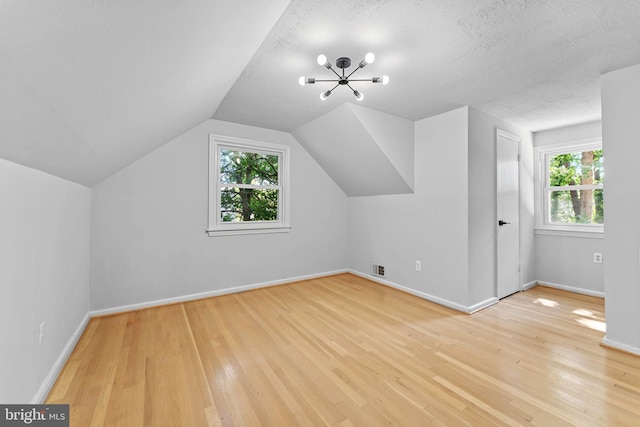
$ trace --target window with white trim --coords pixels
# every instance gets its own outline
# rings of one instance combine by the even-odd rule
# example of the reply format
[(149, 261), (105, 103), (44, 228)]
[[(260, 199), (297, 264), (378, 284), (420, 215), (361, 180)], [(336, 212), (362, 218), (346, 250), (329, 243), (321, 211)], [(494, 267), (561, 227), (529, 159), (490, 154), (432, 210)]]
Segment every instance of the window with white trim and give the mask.
[(210, 135), (209, 150), (209, 221), (208, 232), (210, 236), (239, 234), (286, 232), (290, 229), (288, 220), (289, 180), (288, 164), (289, 160), (289, 147), (281, 145), (217, 135)]
[(539, 228), (554, 229), (569, 231), (587, 231), (602, 232), (604, 221), (604, 173), (602, 144), (600, 140), (587, 143), (558, 146), (551, 148), (540, 148), (536, 150), (540, 164), (540, 175), (538, 182)]

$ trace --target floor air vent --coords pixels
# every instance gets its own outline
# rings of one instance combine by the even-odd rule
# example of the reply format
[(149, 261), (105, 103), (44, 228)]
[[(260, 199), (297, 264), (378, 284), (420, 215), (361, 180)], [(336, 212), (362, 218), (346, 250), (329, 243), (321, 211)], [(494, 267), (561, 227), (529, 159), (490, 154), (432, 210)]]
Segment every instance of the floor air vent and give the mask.
[(381, 265), (373, 264), (372, 267), (372, 274), (376, 276), (383, 277), (385, 276), (385, 267)]

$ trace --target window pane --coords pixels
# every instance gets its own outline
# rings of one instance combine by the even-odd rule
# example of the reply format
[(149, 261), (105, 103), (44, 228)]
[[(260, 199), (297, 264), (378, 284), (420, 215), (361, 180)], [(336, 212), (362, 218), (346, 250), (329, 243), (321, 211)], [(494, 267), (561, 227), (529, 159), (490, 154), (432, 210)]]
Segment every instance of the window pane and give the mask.
[(263, 154), (250, 152), (238, 151), (227, 149), (220, 149), (220, 182), (225, 184), (278, 185), (278, 155)]
[(604, 176), (602, 150), (596, 150), (568, 153), (554, 155), (549, 157), (549, 186), (562, 186), (579, 185), (602, 184)]
[(221, 190), (221, 201), (220, 218), (222, 222), (270, 221), (278, 221), (278, 203), (279, 191), (274, 189), (252, 189), (232, 187), (223, 187)]
[(581, 190), (549, 191), (550, 222), (560, 224), (572, 224), (576, 223), (583, 224), (604, 224), (603, 211), (603, 189), (595, 189), (593, 190)]

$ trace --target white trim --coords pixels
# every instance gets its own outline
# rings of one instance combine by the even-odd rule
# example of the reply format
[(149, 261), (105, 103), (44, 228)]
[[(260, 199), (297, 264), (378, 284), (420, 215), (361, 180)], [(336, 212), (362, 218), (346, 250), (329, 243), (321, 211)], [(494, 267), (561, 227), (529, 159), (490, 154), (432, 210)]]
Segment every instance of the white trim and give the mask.
[(577, 228), (580, 226), (575, 226), (576, 228), (567, 229), (567, 227), (553, 227), (548, 226), (544, 227), (535, 227), (534, 232), (537, 235), (551, 235), (581, 238), (604, 239), (604, 227), (600, 226), (592, 226), (598, 229), (590, 229), (585, 226), (581, 228)]
[(582, 139), (565, 141), (547, 145), (538, 146), (534, 147), (534, 152), (537, 154), (541, 152), (555, 154), (568, 152), (566, 151), (577, 150), (583, 151), (585, 149), (593, 148), (596, 146), (602, 146), (603, 137), (599, 136), (599, 137), (584, 138)]
[[(521, 154), (521, 137), (496, 127), (495, 154), (496, 165), (497, 164), (499, 152), (498, 145), (501, 137), (517, 144), (518, 154), (517, 162), (518, 192), (518, 265), (518, 282), (522, 281), (522, 273), (520, 268), (522, 261), (523, 224), (522, 179)], [(496, 211), (496, 215), (500, 215), (500, 200), (498, 192), (498, 168), (496, 168), (495, 179)], [(500, 261), (498, 254), (498, 234), (496, 230), (495, 239), (495, 262), (494, 267), (497, 275), (499, 275)], [(500, 298), (498, 284), (497, 280), (494, 288), (497, 302)], [(496, 222), (501, 218), (495, 217)]]
[(158, 300), (141, 303), (98, 310), (89, 311), (83, 318), (47, 375), (41, 383), (36, 393), (32, 399), (30, 404), (42, 404), (45, 400), (63, 368), (86, 328), (91, 318), (96, 317), (164, 305), (235, 293), (266, 287), (330, 276), (349, 272), (347, 269), (295, 277), (225, 289)]
[(469, 307), (468, 308), (468, 314), (472, 314), (491, 306), (499, 302), (499, 300), (497, 297), (493, 297), (483, 301), (482, 301)]
[(494, 297), (469, 307), (463, 305), (458, 303), (441, 298), (422, 292), (407, 287), (372, 275), (353, 270), (349, 270), (348, 272), (355, 275), (383, 285), (385, 285), (402, 291), (432, 302), (467, 314), (471, 314), (498, 302), (498, 299)]
[[(281, 233), (289, 232), (291, 228), (290, 221), (290, 147), (285, 145), (214, 134), (209, 134), (208, 175), (208, 226), (206, 231), (210, 237), (248, 234)], [(278, 189), (279, 200), (278, 205), (278, 221), (220, 223), (218, 215), (220, 208), (219, 161), (219, 151), (221, 147), (266, 154), (277, 155), (280, 159), (278, 170), (279, 176), (278, 185), (273, 187)], [(245, 186), (253, 188), (255, 186)]]
[(464, 313), (471, 314), (490, 306), (498, 302), (497, 298), (493, 297), (468, 307), (448, 300), (415, 290), (375, 276), (350, 269), (344, 269), (327, 272), (252, 284), (193, 294), (186, 295), (151, 301), (90, 311), (87, 315), (91, 318), (148, 308), (172, 304), (237, 293), (257, 289), (285, 284), (346, 273), (350, 273), (381, 284), (398, 289), (438, 304)]
[[(555, 187), (546, 187), (548, 173), (546, 159), (548, 155), (577, 151), (582, 151), (590, 149), (603, 149), (603, 143), (602, 137), (594, 137), (548, 145), (534, 147), (534, 204), (535, 230), (536, 234), (554, 234), (562, 236), (589, 237), (598, 238), (594, 236), (586, 236), (588, 232), (597, 233), (602, 233), (604, 229), (603, 225), (595, 224), (591, 225), (569, 224), (556, 225), (547, 223), (547, 204), (545, 195), (549, 188), (557, 188)], [(554, 230), (555, 233), (539, 232), (537, 230)], [(589, 226), (597, 229), (592, 231), (588, 230)], [(604, 188), (604, 185), (598, 184), (599, 188)], [(587, 187), (594, 187), (593, 184)]]
[(550, 282), (540, 281), (538, 279), (537, 284), (570, 292), (601, 298), (605, 298), (605, 293), (600, 291), (591, 290), (580, 288), (568, 286)]
[(287, 233), (291, 231), (291, 226), (287, 226), (275, 227), (272, 225), (268, 227), (257, 227), (248, 229), (236, 228), (230, 228), (226, 230), (220, 229), (215, 229), (207, 230), (208, 235), (212, 237), (236, 235), (264, 234), (281, 233)]
[(601, 342), (603, 346), (622, 351), (636, 355), (640, 356), (640, 348), (621, 343), (613, 340), (608, 339), (605, 334)]
[(603, 184), (584, 184), (586, 185), (579, 184), (581, 185), (561, 186), (549, 186), (545, 187), (545, 190), (552, 191), (559, 191), (580, 190), (592, 190), (603, 189)]
[[(218, 290), (186, 295), (134, 304), (90, 311), (85, 315), (49, 372), (40, 385), (36, 393), (32, 399), (31, 404), (39, 404), (43, 403), (54, 384), (60, 372), (73, 351), (89, 322), (90, 318), (114, 314), (165, 305), (242, 292), (262, 288), (341, 274), (348, 273), (400, 290), (437, 304), (471, 315), (500, 301), (494, 297), (468, 307), (463, 305), (400, 285), (390, 281), (350, 269), (342, 269), (333, 271), (252, 284)], [(521, 289), (526, 290), (538, 285), (542, 285), (572, 292), (604, 298), (603, 292), (585, 290), (543, 281), (532, 281), (523, 285)], [(605, 336), (601, 342), (607, 346), (640, 355), (640, 349), (609, 340)]]
[(212, 297), (238, 293), (256, 289), (308, 280), (322, 277), (331, 276), (348, 272), (348, 270), (338, 270), (334, 271), (282, 279), (271, 281), (251, 284), (217, 290), (185, 295), (133, 304), (89, 311), (89, 315), (91, 318), (137, 310), (147, 308), (197, 300)]
[(58, 376), (74, 349), (90, 320), (89, 315), (85, 313), (85, 315), (55, 362), (47, 375), (41, 383), (36, 393), (32, 399), (30, 404), (43, 404), (46, 398), (58, 377)]
[(518, 143), (521, 141), (521, 137), (519, 136), (503, 130), (497, 127), (496, 132), (496, 136), (498, 137), (502, 137)]

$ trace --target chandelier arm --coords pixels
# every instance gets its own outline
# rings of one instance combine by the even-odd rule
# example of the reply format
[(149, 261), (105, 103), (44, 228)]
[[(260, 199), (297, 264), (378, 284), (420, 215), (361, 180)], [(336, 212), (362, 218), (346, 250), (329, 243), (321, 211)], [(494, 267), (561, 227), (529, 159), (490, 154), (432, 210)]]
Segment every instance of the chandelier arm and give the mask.
[[(339, 79), (341, 78), (340, 74), (336, 72), (333, 68), (330, 68), (330, 69)], [(343, 71), (344, 73), (344, 70)]]
[(335, 79), (315, 79), (315, 82), (338, 82), (341, 80)]
[(361, 68), (357, 68), (351, 72), (347, 77), (346, 75), (346, 79), (350, 79), (348, 78), (350, 77)]
[[(375, 80), (372, 78), (369, 78), (365, 79), (352, 79), (348, 81), (353, 82), (359, 82), (364, 81), (368, 82), (372, 82)], [(317, 79), (316, 81), (318, 81)]]
[(348, 83), (346, 85), (350, 88), (358, 101), (362, 101), (363, 97), (363, 94), (357, 90), (353, 89)]

